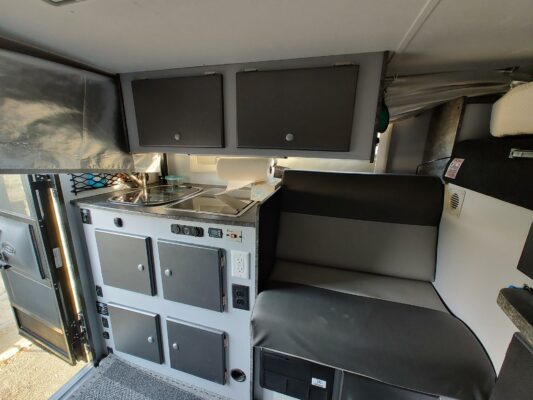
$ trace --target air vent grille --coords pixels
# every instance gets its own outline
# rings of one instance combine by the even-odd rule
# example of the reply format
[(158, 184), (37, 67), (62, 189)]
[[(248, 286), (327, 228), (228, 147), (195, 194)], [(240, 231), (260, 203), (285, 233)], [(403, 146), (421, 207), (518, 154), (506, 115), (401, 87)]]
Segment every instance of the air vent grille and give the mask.
[(450, 205), (452, 209), (457, 209), (460, 205), (460, 199), (458, 194), (457, 193), (453, 193), (450, 198)]
[(463, 205), (466, 193), (464, 190), (458, 190), (455, 188), (450, 188), (447, 194), (446, 207), (449, 213), (457, 217), (460, 215)]

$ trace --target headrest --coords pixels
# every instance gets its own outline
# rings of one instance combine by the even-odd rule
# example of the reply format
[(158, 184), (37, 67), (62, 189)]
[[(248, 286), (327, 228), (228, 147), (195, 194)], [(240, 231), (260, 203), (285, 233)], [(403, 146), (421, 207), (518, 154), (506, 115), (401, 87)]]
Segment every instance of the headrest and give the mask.
[(492, 108), (490, 129), (493, 136), (497, 137), (518, 135), (533, 134), (533, 82), (529, 82), (513, 88), (494, 104)]

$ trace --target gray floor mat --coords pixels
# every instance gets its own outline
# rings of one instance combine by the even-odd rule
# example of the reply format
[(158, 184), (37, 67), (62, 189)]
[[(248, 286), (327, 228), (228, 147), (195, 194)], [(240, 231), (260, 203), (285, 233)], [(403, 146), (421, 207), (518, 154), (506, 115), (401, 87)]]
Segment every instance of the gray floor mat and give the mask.
[(158, 400), (162, 399), (169, 400), (222, 400), (223, 398), (204, 391), (154, 374), (146, 370), (132, 365), (114, 355), (108, 355), (95, 370), (93, 376), (89, 379), (68, 398), (74, 400)]

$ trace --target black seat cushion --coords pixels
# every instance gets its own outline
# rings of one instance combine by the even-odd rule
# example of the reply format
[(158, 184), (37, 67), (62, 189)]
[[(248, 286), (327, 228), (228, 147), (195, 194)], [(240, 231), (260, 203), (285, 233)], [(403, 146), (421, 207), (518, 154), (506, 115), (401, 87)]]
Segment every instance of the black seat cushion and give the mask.
[(253, 312), (252, 321), (254, 345), (291, 355), (372, 378), (382, 382), (423, 393), (463, 400), (487, 399), (495, 382), (495, 372), (484, 350), (475, 337), (462, 322), (448, 313), (421, 307), (342, 293), (320, 288), (290, 283), (271, 282), (269, 288), (258, 295)]

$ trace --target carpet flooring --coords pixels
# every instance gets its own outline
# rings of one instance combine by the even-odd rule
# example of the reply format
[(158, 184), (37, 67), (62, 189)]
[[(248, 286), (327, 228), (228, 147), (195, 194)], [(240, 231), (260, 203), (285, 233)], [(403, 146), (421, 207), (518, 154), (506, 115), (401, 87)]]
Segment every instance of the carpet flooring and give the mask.
[(74, 393), (69, 396), (69, 400), (167, 400), (223, 400), (223, 398), (183, 384), (163, 378), (148, 371), (132, 365), (111, 354), (105, 358), (95, 370), (94, 374), (77, 389)]

